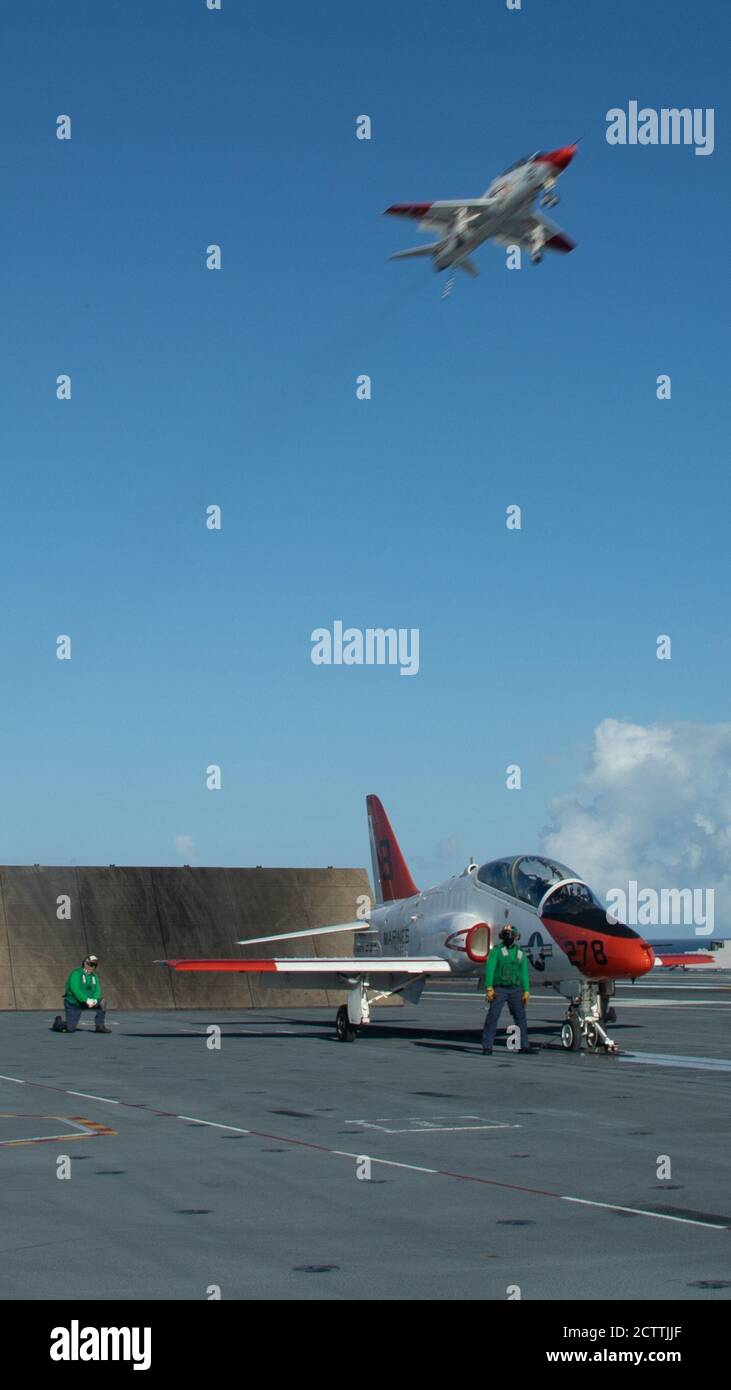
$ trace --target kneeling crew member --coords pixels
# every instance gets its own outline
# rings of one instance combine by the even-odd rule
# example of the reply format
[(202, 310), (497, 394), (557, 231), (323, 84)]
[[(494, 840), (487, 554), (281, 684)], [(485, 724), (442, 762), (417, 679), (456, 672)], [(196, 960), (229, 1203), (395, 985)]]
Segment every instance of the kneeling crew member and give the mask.
[(71, 1033), (76, 1031), (83, 1009), (95, 1010), (95, 1032), (100, 1033), (112, 1033), (105, 1025), (106, 1009), (105, 1001), (102, 997), (100, 983), (97, 972), (98, 958), (94, 955), (88, 955), (84, 960), (81, 967), (72, 971), (67, 980), (64, 999), (65, 1023), (59, 1018), (54, 1026), (55, 1030)]
[(515, 928), (507, 923), (499, 933), (501, 944), (493, 947), (487, 959), (485, 977), (486, 997), (489, 1007), (483, 1031), (483, 1053), (491, 1055), (500, 1016), (507, 1001), (511, 1016), (520, 1029), (521, 1042), (520, 1053), (534, 1053), (539, 1050), (529, 1043), (525, 1007), (529, 998), (529, 978), (526, 954), (516, 945), (520, 935)]

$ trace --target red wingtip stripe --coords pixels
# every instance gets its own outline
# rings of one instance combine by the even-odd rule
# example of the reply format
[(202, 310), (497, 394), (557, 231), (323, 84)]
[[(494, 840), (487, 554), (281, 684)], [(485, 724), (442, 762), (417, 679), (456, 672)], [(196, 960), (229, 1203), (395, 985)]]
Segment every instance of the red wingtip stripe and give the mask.
[(398, 215), (411, 217), (417, 219), (423, 218), (428, 212), (432, 206), (432, 203), (407, 203), (391, 205), (385, 210), (385, 215)]
[(573, 241), (563, 233), (557, 233), (545, 242), (546, 247), (563, 253), (567, 253), (575, 249), (577, 243)]
[(176, 971), (199, 972), (216, 971), (242, 973), (265, 973), (276, 972), (278, 968), (276, 961), (271, 959), (179, 959), (159, 962)]

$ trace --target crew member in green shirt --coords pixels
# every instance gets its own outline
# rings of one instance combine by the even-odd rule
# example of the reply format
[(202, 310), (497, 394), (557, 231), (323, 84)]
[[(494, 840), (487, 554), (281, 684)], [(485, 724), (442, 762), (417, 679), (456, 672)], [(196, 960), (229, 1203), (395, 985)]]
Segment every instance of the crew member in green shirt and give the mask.
[(486, 997), (489, 1007), (483, 1030), (482, 1049), (484, 1054), (491, 1055), (496, 1032), (504, 1005), (507, 1001), (512, 1018), (520, 1029), (521, 1042), (520, 1053), (535, 1053), (539, 1050), (529, 1043), (525, 1007), (529, 998), (529, 980), (527, 959), (524, 951), (518, 947), (519, 932), (507, 922), (500, 932), (500, 945), (493, 946), (486, 963), (485, 979)]
[(76, 1031), (83, 1009), (93, 1010), (95, 1014), (95, 1033), (111, 1033), (111, 1029), (105, 1026), (106, 1005), (101, 993), (101, 986), (97, 972), (98, 966), (98, 959), (96, 955), (91, 954), (85, 957), (81, 967), (72, 970), (67, 979), (64, 998), (65, 1021), (58, 1015), (53, 1026), (54, 1031), (72, 1033)]

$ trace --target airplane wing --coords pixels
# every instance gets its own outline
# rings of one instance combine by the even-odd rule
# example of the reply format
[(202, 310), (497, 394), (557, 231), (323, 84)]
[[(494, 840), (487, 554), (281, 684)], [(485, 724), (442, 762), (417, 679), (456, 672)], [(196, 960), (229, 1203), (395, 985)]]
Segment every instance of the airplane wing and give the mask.
[(430, 230), (441, 235), (451, 227), (459, 213), (478, 214), (495, 205), (484, 199), (469, 199), (467, 200), (445, 200), (428, 203), (405, 203), (391, 205), (385, 210), (385, 214), (403, 217), (418, 222), (424, 230)]
[(533, 251), (535, 234), (540, 231), (543, 237), (542, 246), (566, 254), (575, 248), (576, 243), (548, 218), (535, 209), (527, 213), (517, 216), (501, 229), (495, 240), (503, 244), (516, 244)]
[(477, 212), (484, 211), (486, 207), (494, 205), (486, 199), (474, 198), (475, 199), (445, 200), (430, 202), (393, 204), (385, 210), (385, 215), (401, 216), (414, 220), (428, 219), (432, 221), (451, 222), (458, 211)]
[(310, 957), (207, 959), (167, 959), (154, 962), (176, 971), (215, 971), (256, 974), (285, 973), (306, 976), (311, 973), (346, 976), (367, 976), (382, 974), (451, 974), (450, 964), (441, 957), (351, 957)]

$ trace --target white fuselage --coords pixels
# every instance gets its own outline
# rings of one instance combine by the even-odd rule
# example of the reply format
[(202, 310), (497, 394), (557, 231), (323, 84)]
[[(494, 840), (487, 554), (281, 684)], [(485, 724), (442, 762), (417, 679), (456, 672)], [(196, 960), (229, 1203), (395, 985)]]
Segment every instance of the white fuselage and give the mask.
[[(494, 180), (484, 195), (486, 205), (484, 210), (474, 211), (458, 219), (453, 229), (445, 236), (441, 245), (434, 255), (434, 266), (438, 271), (457, 264), (466, 258), (486, 240), (509, 232), (511, 221), (519, 214), (528, 211), (540, 189), (555, 183), (556, 172), (549, 164), (530, 164)], [(424, 231), (433, 229), (427, 217), (422, 225)]]
[(496, 945), (501, 927), (508, 921), (520, 932), (520, 944), (527, 954), (532, 985), (552, 984), (579, 973), (548, 932), (534, 907), (486, 886), (477, 879), (477, 868), (473, 867), (462, 874), (412, 897), (393, 903), (385, 903), (371, 909), (370, 922), (373, 933), (355, 937), (354, 950), (357, 956), (438, 956), (448, 961), (456, 976), (482, 976), (485, 962), (471, 959), (465, 947), (465, 939), (470, 929), (484, 922), (489, 928), (489, 945)]

